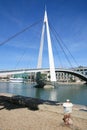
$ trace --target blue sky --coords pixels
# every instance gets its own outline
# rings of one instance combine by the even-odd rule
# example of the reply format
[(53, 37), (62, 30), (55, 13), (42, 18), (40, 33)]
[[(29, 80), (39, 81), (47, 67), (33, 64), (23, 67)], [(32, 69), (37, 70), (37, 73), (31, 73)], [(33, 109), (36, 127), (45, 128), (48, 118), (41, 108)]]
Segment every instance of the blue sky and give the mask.
[[(38, 54), (40, 43), (41, 32), (43, 19), (44, 15), (44, 8), (46, 3), (49, 22), (55, 29), (57, 33), (58, 33), (62, 40), (64, 45), (66, 45), (78, 64), (80, 66), (87, 66), (87, 14), (87, 0), (0, 0), (0, 44), (4, 41), (6, 40), (10, 37), (19, 32), (28, 26), (29, 26), (39, 21), (36, 25), (30, 28), (25, 32), (19, 35), (6, 43), (2, 45), (0, 45), (0, 70), (12, 69), (25, 68), (36, 68), (37, 66)], [(55, 67), (70, 67), (70, 66), (66, 59), (62, 49), (61, 48), (55, 38), (53, 34), (53, 32), (51, 32), (51, 34), (53, 50), (54, 55)], [(43, 59), (43, 63), (42, 67), (47, 68), (45, 67), (49, 67), (48, 56), (47, 46), (46, 35), (45, 37), (44, 48)], [(66, 51), (67, 56), (73, 67), (77, 66), (68, 52), (64, 47), (64, 51)]]

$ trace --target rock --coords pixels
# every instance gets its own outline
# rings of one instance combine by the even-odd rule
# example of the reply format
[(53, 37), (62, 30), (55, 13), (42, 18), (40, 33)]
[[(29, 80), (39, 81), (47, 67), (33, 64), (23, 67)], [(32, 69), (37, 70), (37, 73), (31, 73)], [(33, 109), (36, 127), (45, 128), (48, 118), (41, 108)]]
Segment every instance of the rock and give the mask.
[(54, 88), (54, 86), (52, 85), (45, 85), (44, 88)]

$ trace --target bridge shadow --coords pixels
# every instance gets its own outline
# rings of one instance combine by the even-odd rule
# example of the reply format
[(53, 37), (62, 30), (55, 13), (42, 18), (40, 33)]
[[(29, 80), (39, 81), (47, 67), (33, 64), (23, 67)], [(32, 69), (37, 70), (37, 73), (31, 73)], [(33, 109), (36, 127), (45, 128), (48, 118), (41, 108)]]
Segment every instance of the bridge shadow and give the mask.
[(58, 102), (51, 101), (47, 100), (44, 100), (35, 98), (20, 96), (19, 95), (13, 96), (9, 97), (11, 96), (4, 96), (0, 95), (0, 110), (5, 109), (11, 110), (12, 109), (27, 108), (30, 110), (36, 111), (34, 110), (39, 110), (39, 107), (37, 107), (41, 104), (56, 105), (58, 105)]

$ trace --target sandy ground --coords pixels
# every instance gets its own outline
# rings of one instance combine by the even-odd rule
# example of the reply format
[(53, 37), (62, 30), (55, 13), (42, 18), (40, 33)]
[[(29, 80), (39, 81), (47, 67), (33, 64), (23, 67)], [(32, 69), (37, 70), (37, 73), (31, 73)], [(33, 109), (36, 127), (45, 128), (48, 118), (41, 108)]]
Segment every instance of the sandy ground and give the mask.
[(24, 107), (7, 102), (3, 103), (5, 104), (0, 103), (0, 130), (87, 130), (87, 110), (86, 106), (80, 106), (74, 105), (73, 110), (72, 116), (73, 120), (73, 126), (68, 126), (64, 125), (62, 118), (63, 118), (63, 109), (62, 105), (56, 105), (58, 106), (52, 105), (42, 104), (37, 107), (40, 109), (33, 111), (35, 110), (31, 110), (27, 107)]

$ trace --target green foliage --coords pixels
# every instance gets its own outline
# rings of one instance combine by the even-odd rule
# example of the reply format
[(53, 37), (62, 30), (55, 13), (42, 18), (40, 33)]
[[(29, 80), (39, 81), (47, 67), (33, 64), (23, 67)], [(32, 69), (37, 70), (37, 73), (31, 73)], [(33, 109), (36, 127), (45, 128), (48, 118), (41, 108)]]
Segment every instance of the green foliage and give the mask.
[(41, 72), (38, 72), (36, 75), (36, 81), (38, 85), (38, 87), (43, 88), (45, 84), (45, 77), (46, 75), (45, 74), (41, 74)]

